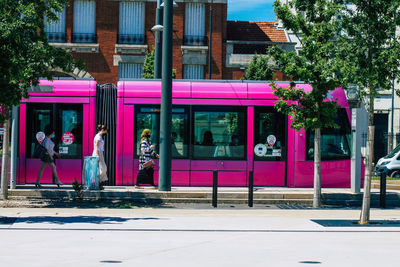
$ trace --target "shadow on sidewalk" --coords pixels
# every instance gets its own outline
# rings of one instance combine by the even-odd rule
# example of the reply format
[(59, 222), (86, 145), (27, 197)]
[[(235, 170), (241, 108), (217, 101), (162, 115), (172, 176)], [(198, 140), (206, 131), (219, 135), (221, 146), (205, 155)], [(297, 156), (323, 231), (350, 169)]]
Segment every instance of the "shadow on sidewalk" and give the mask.
[(160, 218), (151, 217), (139, 218), (130, 218), (114, 217), (92, 216), (73, 216), (69, 217), (65, 216), (31, 216), (27, 217), (17, 217), (15, 223), (26, 223), (30, 224), (45, 223), (49, 223), (62, 225), (69, 224), (79, 224), (83, 223), (98, 224), (119, 224), (130, 221), (141, 221), (160, 220)]
[(324, 227), (400, 227), (400, 220), (374, 220), (370, 221), (370, 224), (366, 225), (360, 225), (357, 220), (332, 220), (326, 219), (328, 220), (310, 220)]

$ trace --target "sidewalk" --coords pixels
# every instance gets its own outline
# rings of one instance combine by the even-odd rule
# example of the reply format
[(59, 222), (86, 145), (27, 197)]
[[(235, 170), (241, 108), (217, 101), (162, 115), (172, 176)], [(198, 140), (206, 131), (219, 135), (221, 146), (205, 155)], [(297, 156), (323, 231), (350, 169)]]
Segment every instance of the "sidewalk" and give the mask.
[[(212, 200), (212, 187), (172, 187), (170, 192), (161, 192), (157, 189), (149, 188), (137, 189), (131, 186), (110, 186), (101, 191), (83, 191), (83, 200), (112, 201), (130, 201), (139, 204), (155, 205), (168, 204), (211, 204)], [(254, 205), (261, 205), (280, 204), (291, 205), (312, 205), (313, 195), (313, 188), (266, 187), (254, 187)], [(58, 188), (54, 185), (44, 185), (39, 189), (34, 188), (32, 184), (31, 185), (17, 186), (17, 189), (9, 190), (9, 197), (11, 201), (20, 199), (53, 200), (69, 200), (77, 198), (76, 192), (69, 185)], [(328, 205), (353, 206), (360, 206), (362, 201), (362, 193), (355, 194), (349, 189), (327, 188), (323, 188), (322, 191), (323, 204)], [(227, 204), (244, 205), (248, 204), (248, 188), (244, 187), (218, 187), (218, 204)], [(396, 190), (387, 190), (387, 195), (386, 202), (388, 207), (400, 207), (400, 191)], [(372, 189), (371, 198), (371, 206), (375, 207), (379, 207), (379, 189)]]

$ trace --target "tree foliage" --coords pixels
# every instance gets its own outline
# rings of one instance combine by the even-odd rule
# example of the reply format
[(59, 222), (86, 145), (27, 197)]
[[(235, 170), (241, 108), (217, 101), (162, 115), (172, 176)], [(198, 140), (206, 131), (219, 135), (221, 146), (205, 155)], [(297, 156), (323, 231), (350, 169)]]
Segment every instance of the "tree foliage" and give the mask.
[(396, 0), (375, 0), (371, 1), (357, 0), (353, 0), (351, 5), (347, 5), (340, 16), (342, 21), (343, 33), (338, 39), (337, 54), (341, 75), (346, 84), (355, 84), (368, 90), (363, 90), (361, 96), (368, 94), (375, 98), (378, 89), (391, 89), (393, 79), (398, 79), (400, 75), (400, 46), (399, 37), (395, 37), (396, 27), (400, 26), (400, 1)]
[(147, 79), (153, 79), (154, 77), (154, 49), (149, 53), (147, 53), (145, 59), (143, 67), (143, 73), (142, 78)]
[[(147, 53), (145, 59), (143, 69), (143, 73), (142, 78), (147, 79), (154, 79), (154, 68), (155, 56), (154, 54), (155, 50), (153, 49), (152, 51)], [(172, 78), (176, 79), (176, 69), (173, 69), (172, 72)]]
[(279, 98), (276, 107), (279, 111), (292, 116), (293, 120), (292, 127), (298, 130), (302, 128), (322, 129), (335, 126), (334, 121), (337, 106), (335, 101), (325, 101), (328, 95), (329, 91), (333, 90), (341, 85), (340, 81), (335, 75), (337, 69), (337, 65), (332, 53), (335, 49), (336, 45), (335, 39), (340, 31), (340, 24), (336, 18), (342, 7), (341, 1), (325, 0), (293, 0), (287, 4), (283, 4), (279, 1), (275, 1), (274, 5), (276, 14), (282, 21), (285, 28), (301, 35), (301, 39), (302, 49), (299, 55), (294, 51), (287, 52), (277, 47), (272, 47), (269, 51), (269, 53), (275, 61), (279, 69), (286, 75), (294, 79), (303, 81), (312, 87), (310, 91), (306, 91), (301, 89), (296, 89), (295, 83), (291, 83), (290, 87), (283, 87), (273, 83), (274, 93)]
[[(40, 77), (44, 77), (51, 80), (53, 76), (52, 69), (61, 69), (66, 72), (72, 72), (75, 67), (83, 69), (83, 63), (74, 61), (70, 53), (62, 49), (49, 45), (47, 36), (44, 30), (44, 15), (51, 21), (58, 21), (56, 13), (62, 10), (66, 4), (66, 0), (0, 0), (0, 105), (4, 106), (7, 110), (14, 105), (19, 105), (22, 97), (28, 97), (27, 90), (31, 85), (37, 85)], [(5, 114), (0, 116), (0, 121), (3, 121), (7, 115), (7, 111)]]
[(249, 65), (245, 75), (244, 78), (246, 80), (263, 80), (265, 81), (272, 80), (274, 71), (273, 68), (269, 62), (270, 57), (269, 57), (265, 55), (255, 55), (252, 59)]

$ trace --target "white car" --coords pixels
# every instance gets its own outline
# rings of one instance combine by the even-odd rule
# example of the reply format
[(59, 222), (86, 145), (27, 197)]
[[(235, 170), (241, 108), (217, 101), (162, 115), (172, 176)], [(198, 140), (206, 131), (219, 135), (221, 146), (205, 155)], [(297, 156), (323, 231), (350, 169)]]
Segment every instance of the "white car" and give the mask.
[(375, 169), (375, 171), (376, 175), (380, 175), (381, 171), (385, 171), (387, 175), (391, 177), (400, 178), (400, 145), (398, 145), (393, 151), (384, 157), (380, 158), (377, 163)]

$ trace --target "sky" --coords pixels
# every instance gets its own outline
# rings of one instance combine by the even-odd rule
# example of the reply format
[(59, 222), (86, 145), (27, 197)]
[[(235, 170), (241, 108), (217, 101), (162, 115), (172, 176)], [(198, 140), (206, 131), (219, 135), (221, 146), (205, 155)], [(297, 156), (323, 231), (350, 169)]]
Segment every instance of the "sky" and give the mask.
[(275, 21), (275, 16), (272, 5), (275, 0), (228, 0), (228, 20), (234, 20), (257, 21)]

